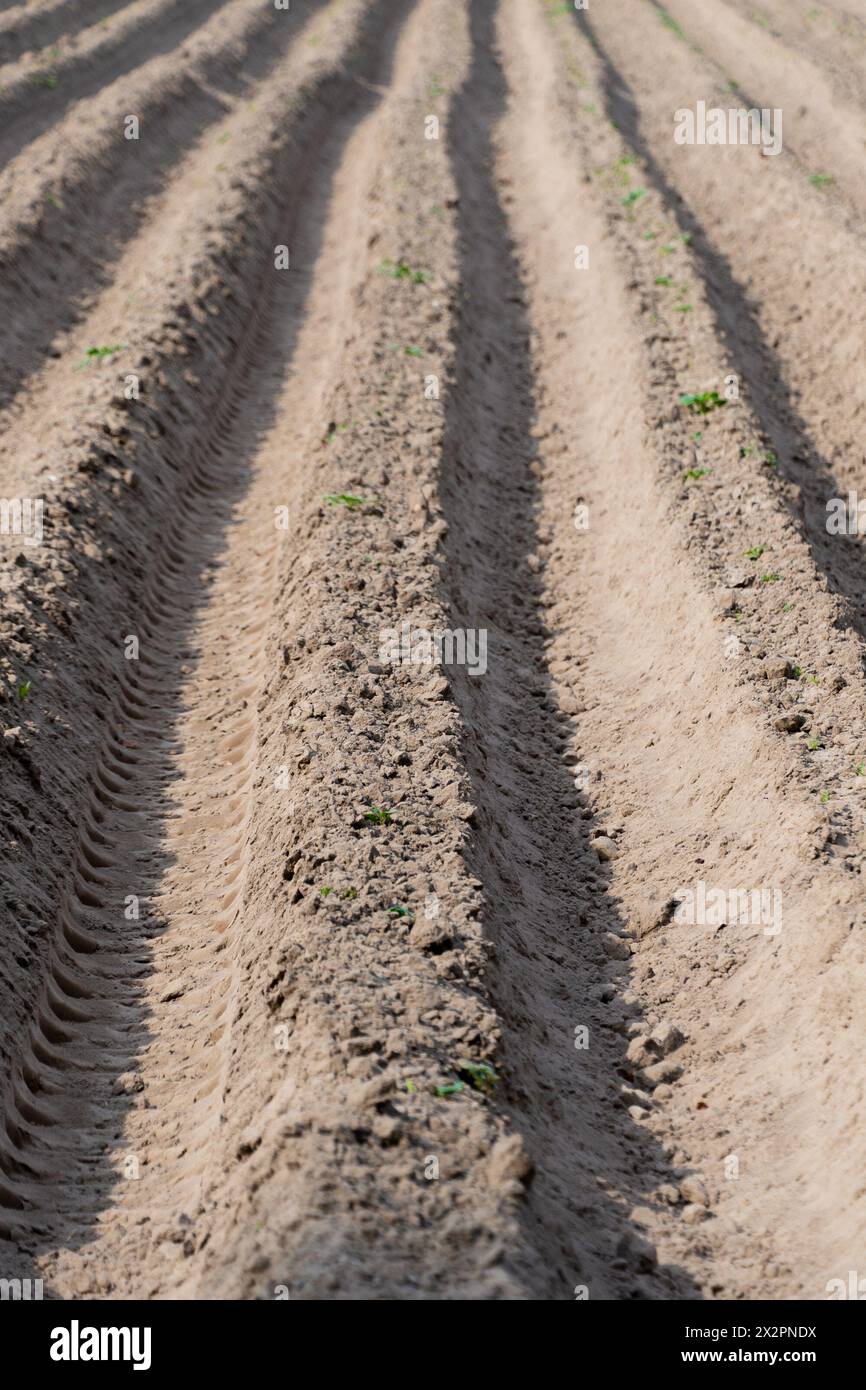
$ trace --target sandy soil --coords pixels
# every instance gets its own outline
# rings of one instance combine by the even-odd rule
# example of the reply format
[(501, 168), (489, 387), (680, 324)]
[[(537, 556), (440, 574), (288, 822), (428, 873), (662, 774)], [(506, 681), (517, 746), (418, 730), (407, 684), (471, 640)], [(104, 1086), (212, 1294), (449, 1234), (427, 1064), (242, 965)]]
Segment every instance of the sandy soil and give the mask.
[[(0, 643), (3, 761), (0, 993), (0, 1275), (43, 1278), (49, 1297), (265, 1299), (819, 1299), (861, 1261), (866, 1215), (859, 1140), (866, 1100), (858, 1006), (866, 981), (861, 873), (866, 857), (866, 563), (862, 536), (829, 533), (826, 501), (866, 491), (862, 373), (863, 70), (866, 16), (855, 6), (616, 0), (582, 11), (543, 0), (303, 0), (280, 12), (253, 0), (72, 0), (0, 7), (0, 310), (0, 498), (42, 502), (40, 536), (2, 509)], [(696, 103), (783, 109), (784, 151), (676, 144), (673, 112)], [(484, 664), (393, 662), (383, 641), (409, 630), (484, 633)], [(710, 921), (687, 921), (678, 900), (716, 890), (726, 903)], [(699, 415), (680, 397), (714, 390), (723, 403)]]

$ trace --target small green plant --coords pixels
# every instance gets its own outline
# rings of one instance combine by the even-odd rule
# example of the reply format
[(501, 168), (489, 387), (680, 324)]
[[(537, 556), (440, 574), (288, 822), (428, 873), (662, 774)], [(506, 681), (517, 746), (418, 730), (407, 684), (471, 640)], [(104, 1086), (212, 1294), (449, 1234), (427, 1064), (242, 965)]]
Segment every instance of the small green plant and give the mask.
[(743, 553), (744, 557), (752, 560), (756, 560), (762, 556), (766, 548), (764, 544), (759, 544), (748, 549)]
[(772, 572), (763, 574), (760, 576), (761, 582), (766, 584), (780, 582), (781, 578), (779, 574)]
[(820, 736), (812, 736), (807, 742), (807, 748), (811, 751), (815, 751), (823, 746), (823, 741)]
[(783, 605), (782, 611), (786, 613), (792, 611), (793, 607), (791, 603), (786, 601)]
[(423, 355), (423, 351), (420, 347), (414, 346), (406, 346), (404, 349), (404, 354), (416, 358), (421, 358)]
[(388, 914), (400, 917), (412, 917), (413, 915), (410, 909), (400, 904), (395, 904), (387, 909)]
[(363, 819), (370, 825), (382, 826), (391, 823), (393, 819), (391, 812), (388, 808), (373, 806), (364, 813)]
[(741, 446), (739, 451), (740, 457), (744, 459), (752, 457), (756, 455), (758, 447), (757, 443), (750, 443), (749, 445)]
[(28, 679), (20, 683), (17, 688), (18, 699), (23, 702), (26, 699), (30, 692), (32, 687), (32, 681)]
[(686, 313), (693, 311), (693, 305), (688, 303), (686, 304), (681, 304), (674, 306), (674, 312)]
[(725, 406), (728, 402), (714, 390), (697, 393), (685, 393), (680, 395), (679, 402), (693, 413), (703, 415), (709, 414), (715, 409)]
[(712, 469), (706, 468), (690, 468), (684, 471), (683, 476), (683, 481), (697, 481), (710, 474)]
[(829, 175), (815, 173), (809, 176), (809, 183), (818, 190), (833, 185), (835, 181), (834, 177)]
[(769, 450), (765, 452), (763, 463), (767, 466), (774, 469), (778, 469), (779, 463), (777, 456), (773, 451)]
[(623, 197), (622, 201), (623, 205), (629, 208), (633, 206), (637, 201), (645, 195), (645, 189), (633, 189)]
[(458, 1061), (458, 1076), (465, 1077), (472, 1088), (486, 1095), (492, 1095), (495, 1090), (498, 1079), (494, 1068), (486, 1063), (478, 1063), (464, 1058)]
[(406, 1079), (404, 1083), (405, 1090), (409, 1093), (413, 1094), (417, 1091), (413, 1079)]
[(826, 805), (830, 798), (830, 791), (825, 790), (820, 793), (820, 801), (822, 805)]
[(48, 89), (53, 89), (57, 86), (58, 80), (57, 76), (52, 73), (43, 73), (32, 76), (32, 80), (34, 84)]
[(358, 890), (353, 887), (348, 888), (340, 895), (342, 900), (352, 900), (358, 897)]
[(334, 891), (332, 887), (328, 886), (322, 886), (319, 891), (322, 897), (327, 897)]
[(866, 775), (866, 764), (862, 761), (856, 765), (855, 770), (855, 776), (862, 776)]
[(680, 40), (685, 41), (685, 35), (681, 25), (661, 6), (659, 8), (659, 16), (661, 24), (677, 36)]
[(658, 248), (659, 254), (666, 255), (672, 254), (676, 248), (672, 245), (663, 245)]
[(674, 283), (670, 276), (656, 276), (654, 282), (654, 284), (665, 287), (669, 287)]
[(341, 493), (339, 494), (328, 494), (323, 497), (323, 501), (332, 506), (343, 506), (350, 510), (355, 510), (364, 505), (364, 499), (351, 494)]
[(398, 280), (407, 280), (415, 284), (426, 284), (430, 278), (430, 272), (422, 270), (414, 270), (402, 259), (396, 262), (386, 258), (379, 264), (379, 274)]
[(458, 1081), (441, 1085), (435, 1086), (435, 1094), (439, 1097), (446, 1097), (460, 1093), (465, 1090), (465, 1086), (463, 1082)]
[(335, 423), (330, 425), (327, 433), (325, 443), (330, 444), (335, 437), (340, 433), (347, 431), (352, 427), (352, 422), (344, 422), (342, 423)]
[(76, 371), (89, 365), (93, 362), (112, 356), (124, 350), (127, 345), (121, 344), (116, 345), (92, 347), (86, 350), (85, 356)]

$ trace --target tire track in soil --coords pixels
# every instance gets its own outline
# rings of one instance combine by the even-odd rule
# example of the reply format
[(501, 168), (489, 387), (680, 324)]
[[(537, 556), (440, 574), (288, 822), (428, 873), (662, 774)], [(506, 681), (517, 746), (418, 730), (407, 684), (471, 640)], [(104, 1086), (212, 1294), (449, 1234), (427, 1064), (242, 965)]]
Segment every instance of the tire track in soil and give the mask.
[[(12, 243), (1, 262), (0, 304), (10, 349), (0, 367), (0, 408), (6, 408), (42, 361), (53, 336), (69, 330), (80, 318), (85, 298), (110, 282), (112, 270), (153, 211), (147, 202), (162, 191), (176, 169), (211, 127), (231, 114), (233, 98), (238, 94), (237, 66), (242, 63), (246, 80), (266, 78), (303, 30), (275, 19), (276, 12), (263, 12), (240, 37), (233, 32), (220, 51), (218, 36), (211, 54), (191, 70), (178, 71), (162, 89), (156, 73), (135, 108), (142, 120), (146, 135), (138, 143), (123, 140), (120, 116), (111, 114), (111, 135), (100, 143), (96, 157), (77, 164), (66, 177), (60, 172), (51, 182), (63, 199), (46, 203), (28, 229), (18, 224), (11, 233)], [(69, 141), (81, 136), (78, 121)], [(313, 0), (312, 15), (320, 9), (320, 0)]]
[[(159, 1288), (178, 1239), (187, 1245), (209, 1147), (217, 1132), (231, 1021), (235, 952), (244, 945), (230, 936), (243, 902), (247, 831), (256, 757), (255, 697), (259, 688), (277, 546), (273, 515), (284, 489), (280, 450), (261, 461), (310, 287), (305, 273), (281, 279), (267, 266), (242, 343), (236, 344), (218, 408), (188, 459), (182, 492), (173, 505), (137, 625), (142, 658), (126, 664), (86, 800), (69, 892), (61, 908), (47, 976), (31, 1034), (5, 1090), (5, 1124), (0, 1150), (2, 1234), (32, 1252), (56, 1250), (64, 1283), (91, 1285), (107, 1267), (136, 1283)], [(312, 265), (324, 224), (331, 180), (353, 128), (373, 106), (412, 0), (371, 8), (342, 70), (324, 80), (279, 176), (286, 202), (262, 246), (302, 239)], [(128, 893), (140, 896), (142, 912), (137, 924), (122, 920)], [(141, 1164), (138, 1181), (120, 1182), (124, 1164), (134, 1157)], [(141, 1241), (149, 1236), (158, 1253), (142, 1260)]]
[(177, 47), (218, 9), (232, 4), (234, 0), (165, 0), (156, 6), (146, 0), (140, 20), (124, 26), (124, 32), (97, 41), (94, 47), (42, 67), (38, 66), (19, 75), (16, 65), (6, 65), (0, 72), (5, 93), (0, 100), (0, 168), (4, 167), (21, 149), (49, 128), (69, 106), (84, 99), (153, 58)]
[(575, 1052), (574, 1030), (589, 1020), (591, 993), (604, 983), (586, 924), (621, 935), (624, 926), (586, 847), (590, 823), (578, 820), (578, 801), (562, 755), (572, 733), (570, 717), (558, 707), (544, 649), (551, 635), (541, 605), (536, 518), (539, 503), (529, 329), (521, 277), (496, 181), (495, 131), (510, 97), (495, 47), (496, 7), (474, 0), (471, 6), (473, 58), (469, 80), (456, 98), (452, 122), (452, 168), (459, 195), (462, 303), (453, 386), (449, 389), (441, 490), (447, 526), (442, 573), (454, 627), (489, 627), (489, 666), (477, 680), (455, 667), (450, 674), (466, 732), (464, 751), (478, 808), (478, 830), (470, 867), (484, 885), (486, 929), (496, 948), (490, 988), (502, 1021), (509, 1110), (537, 1165), (524, 1219), (529, 1249), (521, 1254), (537, 1297), (569, 1298), (574, 1284), (590, 1282), (593, 1297), (643, 1296), (664, 1286), (669, 1297), (696, 1297), (698, 1289), (681, 1269), (660, 1269), (646, 1285), (634, 1275), (644, 1267), (642, 1234), (629, 1220), (629, 1204), (664, 1179), (669, 1159), (616, 1101), (623, 1075), (620, 1043), (594, 1028), (590, 1051)]
[(710, 235), (700, 212), (668, 177), (642, 128), (641, 109), (636, 94), (607, 51), (587, 11), (577, 11), (573, 18), (592, 48), (602, 69), (607, 114), (642, 162), (646, 177), (670, 209), (681, 231), (690, 237), (690, 247), (701, 274), (718, 335), (730, 356), (731, 368), (748, 387), (751, 401), (765, 438), (772, 441), (779, 460), (779, 475), (795, 484), (800, 495), (782, 497), (796, 526), (808, 544), (813, 563), (830, 588), (844, 600), (844, 624), (860, 637), (866, 637), (866, 612), (861, 601), (866, 585), (866, 552), (860, 543), (841, 546), (826, 530), (826, 498), (845, 496), (845, 486), (821, 448), (790, 384), (786, 365), (760, 324), (760, 306), (737, 273), (732, 262)]

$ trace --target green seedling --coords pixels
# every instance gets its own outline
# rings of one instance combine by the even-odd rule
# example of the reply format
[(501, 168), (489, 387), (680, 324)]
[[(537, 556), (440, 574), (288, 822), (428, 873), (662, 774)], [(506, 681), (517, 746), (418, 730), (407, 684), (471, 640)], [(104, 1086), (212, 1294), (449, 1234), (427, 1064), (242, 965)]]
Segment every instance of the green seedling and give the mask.
[(833, 176), (815, 173), (809, 176), (809, 181), (811, 185), (817, 189), (822, 189), (832, 185), (836, 182)]
[(789, 602), (784, 602), (782, 611), (786, 613), (792, 611), (793, 605)]
[(358, 890), (353, 887), (347, 889), (340, 895), (342, 900), (352, 900), (358, 897)]
[(678, 312), (682, 313), (691, 312), (693, 309), (693, 305), (689, 304), (682, 304), (674, 306), (674, 312)]
[(332, 506), (344, 506), (349, 510), (355, 510), (364, 505), (365, 499), (350, 494), (342, 493), (340, 494), (331, 494), (323, 496), (323, 501)]
[(823, 746), (823, 740), (818, 736), (814, 736), (807, 741), (807, 748), (811, 751), (815, 751)]
[(412, 913), (411, 910), (399, 904), (396, 904), (387, 909), (388, 915), (394, 915), (398, 917), (412, 917)]
[(702, 431), (696, 431), (690, 435), (690, 440), (695, 443), (699, 444), (702, 439)]
[(714, 390), (698, 393), (682, 393), (679, 398), (680, 404), (686, 407), (693, 413), (703, 415), (711, 413), (715, 409), (727, 405), (727, 401)]
[(322, 897), (327, 897), (333, 892), (333, 888), (329, 886), (322, 886), (319, 891)]
[(758, 447), (757, 443), (750, 443), (749, 445), (740, 447), (740, 457), (744, 459), (752, 457), (756, 455)]
[(416, 358), (421, 358), (423, 355), (423, 351), (420, 347), (414, 346), (408, 346), (404, 348), (404, 354)]
[(391, 823), (393, 819), (391, 812), (388, 808), (374, 806), (365, 812), (363, 818), (368, 824), (380, 826)]
[(19, 702), (25, 700), (31, 691), (32, 684), (31, 680), (27, 679), (18, 685), (17, 691)]
[(659, 254), (668, 255), (673, 253), (676, 248), (672, 245), (663, 245), (658, 248)]
[(76, 370), (78, 370), (89, 365), (93, 362), (112, 356), (124, 350), (127, 345), (121, 344), (108, 346), (92, 347), (87, 350), (84, 358)]
[(408, 1093), (413, 1094), (417, 1091), (414, 1082), (410, 1079), (406, 1079), (404, 1083), (405, 1089)]
[(57, 86), (58, 80), (57, 76), (52, 73), (45, 73), (32, 76), (32, 80), (34, 84), (48, 89), (53, 89)]
[(470, 1086), (485, 1095), (492, 1095), (495, 1090), (498, 1079), (494, 1069), (487, 1063), (477, 1063), (467, 1059), (459, 1059), (458, 1064), (458, 1075), (466, 1077)]
[(325, 441), (328, 445), (335, 438), (337, 434), (349, 430), (352, 426), (352, 422), (344, 422), (330, 425)]
[(820, 678), (813, 674), (806, 675), (806, 683), (812, 685), (820, 685)]
[(430, 272), (422, 270), (414, 270), (402, 259), (396, 262), (386, 259), (381, 262), (378, 270), (380, 274), (396, 280), (407, 280), (415, 284), (426, 284), (430, 278)]
[(451, 1095), (459, 1094), (465, 1090), (465, 1086), (463, 1082), (456, 1082), (450, 1083), (443, 1085), (437, 1085), (435, 1088), (435, 1094), (439, 1097), (447, 1097)]
[(654, 284), (665, 287), (670, 287), (673, 283), (672, 279), (667, 276), (656, 276), (654, 282)]
[(821, 792), (820, 797), (820, 801), (822, 805), (826, 805), (830, 798), (830, 792), (826, 790)]
[(663, 26), (667, 28), (681, 40), (685, 42), (685, 35), (681, 26), (663, 7), (659, 7), (659, 17)]
[(711, 468), (690, 468), (684, 471), (683, 476), (683, 481), (698, 481), (712, 472)]
[(750, 548), (743, 552), (745, 558), (756, 560), (762, 556), (766, 548), (764, 544), (760, 544)]
[(438, 76), (434, 75), (430, 78), (429, 90), (431, 96), (436, 97), (443, 94), (447, 91), (447, 87), (442, 84)]
[(658, 233), (654, 231), (648, 231), (643, 234), (643, 239), (648, 240), (657, 238)]
[(760, 576), (762, 584), (780, 582), (781, 578), (779, 574), (770, 572), (772, 573), (767, 573)]
[(630, 208), (642, 197), (645, 196), (645, 190), (641, 189), (634, 189), (624, 196), (622, 200), (623, 205)]
[(856, 765), (855, 770), (855, 776), (862, 776), (866, 775), (866, 764), (862, 761)]

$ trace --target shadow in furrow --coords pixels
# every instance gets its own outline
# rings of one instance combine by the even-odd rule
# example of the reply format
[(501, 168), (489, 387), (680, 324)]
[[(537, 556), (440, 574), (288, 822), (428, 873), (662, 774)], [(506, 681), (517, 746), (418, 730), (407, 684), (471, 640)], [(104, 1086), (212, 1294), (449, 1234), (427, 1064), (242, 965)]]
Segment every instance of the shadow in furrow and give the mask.
[[(245, 806), (254, 777), (256, 752), (252, 717), (260, 674), (276, 536), (271, 506), (254, 507), (255, 531), (245, 541), (238, 585), (237, 537), (234, 569), (225, 567), (241, 504), (261, 482), (257, 454), (272, 424), (294, 352), (323, 235), (335, 172), (355, 128), (375, 107), (390, 76), (398, 35), (416, 0), (397, 0), (370, 8), (359, 37), (337, 71), (321, 80), (274, 158), (269, 216), (256, 223), (258, 254), (241, 260), (253, 306), (239, 335), (224, 327), (224, 368), (212, 412), (204, 400), (185, 444), (184, 471), (175, 496), (162, 500), (163, 534), (136, 620), (121, 628), (140, 637), (140, 661), (124, 664), (79, 820), (78, 841), (30, 1029), (0, 1086), (0, 1275), (23, 1279), (34, 1273), (39, 1253), (99, 1245), (91, 1276), (99, 1291), (129, 1297), (132, 1289), (114, 1287), (111, 1237), (145, 1242), (130, 1246), (136, 1278), (154, 1285), (155, 1271), (140, 1254), (157, 1219), (175, 1230), (168, 1240), (194, 1241), (195, 1202), (211, 1146), (219, 1142), (219, 1113), (232, 1024), (226, 945), (243, 907), (243, 878), (232, 861), (244, 858)], [(202, 1007), (185, 1015), (190, 1039), (168, 1019), (159, 1038), (145, 993), (155, 949), (168, 930), (178, 939), (178, 964), (163, 952), (160, 1006), (191, 988)], [(142, 1111), (134, 1099), (144, 1091), (151, 1113), (151, 1169), (129, 1183), (130, 1133), (142, 1135)], [(291, 276), (273, 270), (273, 246), (287, 240), (295, 249)], [(188, 700), (202, 674), (210, 692), (198, 706)], [(139, 917), (127, 918), (128, 894), (140, 894)], [(255, 499), (264, 504), (273, 490), (274, 478)], [(222, 570), (222, 604), (211, 596)], [(235, 659), (220, 663), (230, 637)], [(192, 881), (171, 881), (179, 866)]]
[[(619, 1092), (623, 1081), (635, 1079), (624, 1065), (623, 1037), (607, 1029), (597, 993), (605, 980), (602, 934), (624, 930), (605, 877), (587, 843), (593, 822), (580, 819), (575, 789), (562, 757), (573, 733), (569, 718), (559, 710), (547, 661), (543, 590), (537, 564), (539, 487), (533, 467), (535, 418), (529, 324), (519, 265), (495, 182), (495, 129), (508, 101), (507, 83), (495, 52), (495, 8), (488, 0), (471, 0), (472, 63), (467, 81), (455, 99), (448, 135), (459, 203), (461, 301), (458, 318), (454, 383), (449, 387), (439, 494), (449, 528), (443, 543), (442, 580), (451, 626), (488, 629), (488, 671), (475, 677), (455, 665), (449, 671), (464, 730), (464, 753), (477, 809), (469, 867), (484, 885), (485, 928), (495, 950), (489, 985), (503, 1025), (503, 1098), (537, 1168), (522, 1214), (528, 1249), (520, 1275), (536, 1297), (571, 1299), (576, 1285), (589, 1284), (591, 1297), (648, 1297), (662, 1286), (670, 1297), (700, 1297), (686, 1272), (666, 1266), (645, 1283), (631, 1258), (616, 1261), (617, 1245), (638, 1242), (620, 1193), (635, 1201), (670, 1176), (667, 1155), (628, 1115)], [(590, 1048), (578, 1051), (576, 1029), (590, 1026)], [(629, 967), (619, 965), (618, 985), (625, 985)]]
[(862, 537), (830, 536), (826, 529), (826, 500), (847, 496), (827, 460), (821, 454), (786, 382), (784, 366), (761, 329), (758, 307), (737, 279), (729, 260), (710, 240), (700, 219), (663, 171), (641, 129), (640, 113), (634, 93), (605, 50), (586, 11), (575, 11), (574, 20), (595, 52), (603, 73), (606, 114), (643, 162), (648, 179), (668, 205), (681, 230), (691, 235), (690, 247), (704, 283), (717, 334), (730, 354), (733, 370), (744, 381), (761, 428), (777, 454), (780, 474), (799, 487), (803, 500), (798, 503), (783, 495), (783, 501), (809, 548), (815, 568), (825, 577), (830, 590), (846, 602), (837, 624), (866, 639), (866, 553)]

